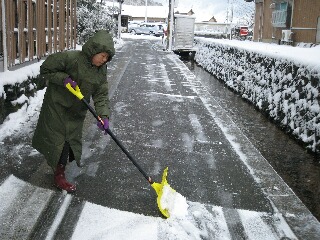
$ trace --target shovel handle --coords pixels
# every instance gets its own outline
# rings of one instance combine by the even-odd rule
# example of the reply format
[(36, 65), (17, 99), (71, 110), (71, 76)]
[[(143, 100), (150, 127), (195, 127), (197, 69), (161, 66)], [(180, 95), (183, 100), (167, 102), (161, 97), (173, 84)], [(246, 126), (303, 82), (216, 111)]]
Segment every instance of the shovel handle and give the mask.
[(148, 176), (145, 172), (135, 160), (133, 157), (122, 144), (111, 131), (109, 128), (105, 130), (116, 143), (126, 155), (131, 161), (138, 169), (149, 183), (152, 184), (153, 184), (153, 182), (150, 176)]
[(84, 97), (81, 92), (79, 86), (77, 85), (75, 89), (72, 87), (70, 83), (69, 82), (66, 86), (66, 88), (80, 100), (82, 100)]
[[(153, 182), (150, 176), (149, 177), (136, 161), (133, 157), (123, 145), (116, 137), (111, 131), (109, 128), (105, 130), (107, 134), (111, 135), (110, 136), (116, 143), (126, 155), (131, 161), (138, 169), (149, 183), (152, 184), (153, 184)], [(85, 104), (88, 109), (93, 115), (97, 120), (103, 124), (103, 121), (100, 116), (99, 117), (93, 108), (92, 108), (86, 100), (87, 99), (83, 98), (80, 100)]]
[[(148, 176), (145, 172), (139, 165), (133, 157), (111, 131), (109, 128), (105, 130), (111, 137), (121, 149), (127, 156), (138, 169), (143, 175), (147, 181), (151, 184), (153, 184), (153, 182), (150, 176)], [(66, 86), (66, 88), (80, 100), (84, 103), (90, 112), (91, 112), (98, 122), (99, 122), (103, 125), (104, 123), (102, 119), (90, 105), (84, 97), (81, 92), (79, 86), (76, 86), (75, 90), (74, 87), (73, 89), (70, 83), (69, 82)]]

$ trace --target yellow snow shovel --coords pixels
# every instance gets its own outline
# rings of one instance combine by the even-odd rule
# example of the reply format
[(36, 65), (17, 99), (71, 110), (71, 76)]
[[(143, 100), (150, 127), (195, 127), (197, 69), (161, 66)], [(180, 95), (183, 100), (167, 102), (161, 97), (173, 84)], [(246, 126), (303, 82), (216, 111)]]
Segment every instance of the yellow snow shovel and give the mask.
[[(171, 188), (167, 181), (168, 167), (164, 170), (161, 183), (157, 183), (152, 181), (151, 177), (147, 175), (143, 169), (141, 168), (133, 157), (122, 144), (111, 131), (109, 128), (105, 130), (121, 149), (132, 162), (138, 169), (146, 179), (156, 192), (157, 196), (157, 201), (158, 207), (160, 211), (165, 217), (169, 218), (170, 216), (168, 209), (163, 208), (161, 205), (161, 199), (163, 195), (163, 188), (168, 186), (171, 190), (175, 192), (175, 190)], [(91, 107), (82, 94), (78, 85), (75, 90), (69, 82), (66, 86), (69, 91), (85, 104), (88, 109), (99, 122), (103, 125), (103, 120), (97, 114), (93, 108)]]

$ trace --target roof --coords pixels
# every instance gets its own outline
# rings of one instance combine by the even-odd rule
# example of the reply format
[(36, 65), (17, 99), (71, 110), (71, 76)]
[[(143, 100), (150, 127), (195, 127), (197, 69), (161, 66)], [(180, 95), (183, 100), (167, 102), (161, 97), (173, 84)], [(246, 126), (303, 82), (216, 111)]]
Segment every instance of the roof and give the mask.
[[(122, 15), (130, 16), (134, 18), (144, 18), (146, 13), (146, 7), (144, 6), (136, 6), (124, 4), (122, 4)], [(166, 4), (165, 6), (147, 6), (147, 17), (150, 18), (161, 18), (166, 19), (168, 16), (169, 8)], [(202, 19), (202, 21), (205, 20), (207, 21), (211, 18), (203, 19), (204, 15), (198, 12), (198, 15), (194, 12), (192, 8), (180, 7), (175, 7), (174, 9), (174, 13), (178, 12), (182, 15), (187, 14), (190, 12), (194, 13), (191, 15), (194, 16), (199, 20)], [(114, 1), (116, 2), (106, 2), (104, 3), (108, 6), (112, 6), (119, 7), (119, 2)]]
[[(122, 4), (122, 10), (121, 14), (131, 16), (136, 18), (141, 17), (145, 17), (146, 11), (146, 7), (144, 6), (136, 6), (132, 5)], [(147, 17), (160, 18), (167, 18), (168, 16), (168, 10), (169, 12), (168, 6), (147, 6)], [(105, 5), (111, 7), (111, 6), (118, 7), (119, 7), (119, 2), (111, 2), (107, 1), (109, 2), (105, 2)]]
[(191, 18), (195, 19), (196, 17), (192, 15), (178, 14), (174, 14), (174, 17), (187, 18)]
[(179, 14), (188, 14), (190, 11), (193, 15), (194, 13), (192, 9), (193, 8), (179, 7), (175, 7), (174, 10), (174, 12), (179, 12)]
[[(124, 15), (128, 15), (134, 17), (145, 17), (146, 13), (146, 7), (144, 6), (138, 6), (126, 5), (122, 5), (122, 14)], [(147, 17), (160, 18), (167, 18), (168, 16), (168, 8), (163, 6), (148, 6), (147, 9)]]

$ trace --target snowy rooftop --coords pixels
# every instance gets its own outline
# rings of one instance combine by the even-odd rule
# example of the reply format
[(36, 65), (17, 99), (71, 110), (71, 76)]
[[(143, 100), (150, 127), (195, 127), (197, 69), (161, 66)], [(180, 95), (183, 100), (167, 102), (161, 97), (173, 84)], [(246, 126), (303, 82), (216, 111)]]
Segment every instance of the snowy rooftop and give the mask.
[[(146, 11), (146, 7), (144, 6), (139, 6), (123, 5), (123, 9), (122, 14), (124, 15), (128, 15), (134, 17), (145, 17)], [(148, 17), (161, 18), (167, 18), (168, 14), (168, 8), (163, 6), (148, 6), (147, 9), (147, 15)]]
[[(146, 7), (144, 6), (136, 6), (123, 4), (122, 7), (122, 15), (126, 15), (131, 16), (137, 18), (137, 17), (141, 18), (145, 17), (146, 11)], [(168, 16), (169, 8), (166, 4), (165, 6), (147, 6), (147, 17), (160, 18), (167, 18)], [(196, 12), (193, 16), (198, 20), (196, 21), (208, 21), (212, 16), (211, 17), (207, 16), (202, 16), (202, 14), (198, 14), (197, 16)], [(192, 8), (184, 8), (178, 7), (180, 8), (175, 8), (174, 11), (175, 12), (183, 13), (184, 14), (189, 12)], [(105, 3), (109, 6), (113, 6), (112, 2), (107, 2)], [(118, 7), (118, 3), (116, 1), (114, 4), (115, 7)]]

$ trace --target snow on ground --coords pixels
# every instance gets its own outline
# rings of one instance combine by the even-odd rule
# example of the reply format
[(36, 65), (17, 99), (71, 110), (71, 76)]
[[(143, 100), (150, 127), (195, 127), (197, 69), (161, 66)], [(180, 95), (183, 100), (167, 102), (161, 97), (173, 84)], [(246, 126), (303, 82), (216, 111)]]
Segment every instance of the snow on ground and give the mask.
[[(141, 240), (145, 239), (152, 240), (162, 239), (169, 240), (194, 240), (207, 239), (224, 240), (233, 239), (229, 231), (222, 207), (202, 204), (188, 201), (188, 211), (186, 216), (182, 217), (172, 217), (168, 219), (157, 217), (146, 216), (139, 214), (101, 206), (86, 201), (71, 238), (75, 240), (86, 240), (90, 239), (99, 240), (109, 239), (126, 240)], [(0, 205), (0, 222), (7, 218), (8, 210), (14, 205), (21, 205), (21, 201), (26, 202), (23, 206), (23, 211), (18, 214), (12, 213), (20, 217), (12, 225), (8, 222), (3, 222), (3, 227), (0, 232), (4, 234), (25, 237), (32, 231), (32, 227), (45, 209), (53, 192), (47, 189), (38, 188), (11, 175), (0, 186), (0, 199), (3, 204)], [(265, 239), (276, 240), (286, 236), (289, 239), (297, 239), (286, 223), (281, 215), (273, 215), (263, 212), (256, 212), (245, 210), (237, 210), (242, 222), (246, 233), (250, 239)], [(72, 195), (66, 194), (61, 202), (59, 210), (49, 230), (45, 239), (52, 239), (65, 215), (73, 197)], [(24, 196), (20, 193), (27, 191), (33, 194), (31, 197), (32, 201), (25, 201)], [(12, 233), (12, 229), (16, 229), (20, 227), (22, 230), (18, 233)], [(273, 223), (273, 226), (266, 225), (265, 222)]]
[[(92, 203), (87, 202), (84, 207), (77, 225), (72, 237), (72, 239), (173, 239), (205, 239), (209, 236), (215, 235), (215, 239), (231, 239), (224, 215), (221, 207), (204, 205), (187, 201), (189, 207), (187, 214), (182, 213), (166, 220), (166, 219), (141, 215), (100, 206)], [(4, 144), (3, 139), (8, 136), (14, 136), (18, 137), (24, 131), (30, 131), (26, 125), (37, 122), (37, 115), (41, 107), (45, 90), (39, 91), (32, 97), (16, 112), (9, 115), (3, 124), (0, 125), (0, 143)], [(310, 49), (301, 49), (283, 46), (249, 42), (231, 41), (227, 44), (232, 44), (241, 47), (256, 47), (260, 51), (268, 52), (273, 55), (298, 58), (299, 61), (319, 62), (315, 55), (319, 56), (320, 51), (320, 47)], [(254, 240), (256, 236), (268, 236), (268, 239), (277, 239), (274, 235), (270, 235), (270, 229), (266, 229), (265, 225), (261, 225), (261, 218), (269, 214), (261, 213), (246, 211), (239, 215), (248, 224), (244, 226), (250, 231)], [(26, 76), (35, 76), (39, 74), (39, 68), (42, 62), (39, 62), (12, 72), (10, 71), (4, 73), (0, 73), (1, 82), (0, 89), (0, 94), (4, 94), (3, 85), (9, 83), (21, 82), (26, 79)], [(161, 42), (161, 38), (150, 36), (135, 36), (128, 34), (121, 34), (125, 38), (153, 39)], [(288, 230), (287, 235), (294, 237), (292, 230)], [(280, 219), (279, 222), (289, 229), (285, 222)], [(119, 48), (124, 43), (120, 41), (117, 46)], [(17, 186), (14, 182), (10, 188)], [(252, 226), (258, 226), (253, 229), (252, 231)], [(255, 232), (258, 228), (260, 232)], [(217, 41), (225, 41), (223, 40), (214, 40)]]
[(29, 98), (27, 102), (16, 112), (10, 114), (0, 126), (0, 143), (4, 145), (4, 139), (9, 136), (20, 135), (27, 133), (32, 131), (31, 127), (33, 122), (34, 123), (37, 121), (39, 113), (43, 100), (45, 92), (45, 88), (44, 90), (40, 90), (36, 92), (34, 96)]
[(161, 41), (162, 38), (161, 37), (157, 37), (150, 35), (134, 35), (130, 33), (122, 33), (121, 36), (126, 39), (142, 39), (157, 40)]
[[(107, 239), (128, 240), (126, 239), (141, 240), (146, 239), (150, 240), (163, 239), (207, 239), (213, 232), (216, 239), (226, 240), (231, 239), (225, 219), (221, 207), (212, 207), (209, 211), (205, 206), (198, 203), (189, 202), (189, 213), (186, 217), (180, 218), (173, 218), (165, 219), (157, 217), (151, 217), (104, 207), (90, 203), (86, 203), (83, 210), (73, 235), (72, 239), (76, 240), (81, 239), (93, 239), (98, 240)], [(213, 215), (210, 210), (215, 213)]]

